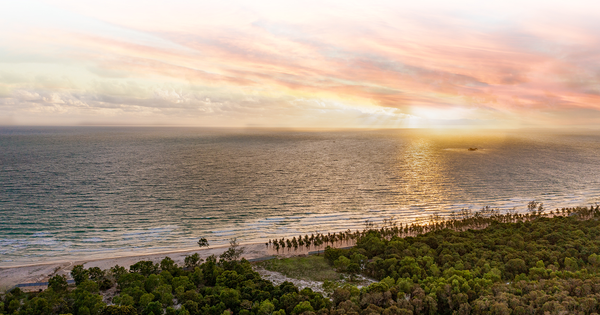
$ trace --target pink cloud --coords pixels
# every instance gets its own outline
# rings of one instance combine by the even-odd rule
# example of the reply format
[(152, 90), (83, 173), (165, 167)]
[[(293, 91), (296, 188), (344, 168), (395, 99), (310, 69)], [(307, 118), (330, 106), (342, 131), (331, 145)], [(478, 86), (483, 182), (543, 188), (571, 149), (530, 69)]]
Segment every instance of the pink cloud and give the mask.
[(523, 19), (515, 19), (507, 11), (498, 13), (509, 17), (499, 21), (487, 21), (495, 15), (479, 15), (466, 9), (454, 10), (447, 7), (440, 10), (396, 7), (381, 8), (327, 5), (329, 11), (312, 14), (298, 6), (298, 12), (287, 12), (283, 7), (243, 9), (239, 6), (229, 12), (219, 5), (205, 7), (215, 10), (215, 16), (202, 10), (197, 22), (188, 11), (179, 22), (153, 11), (164, 26), (138, 17), (126, 21), (123, 11), (111, 17), (105, 9), (95, 13), (72, 2), (60, 5), (111, 23), (152, 36), (173, 44), (169, 47), (94, 34), (66, 31), (51, 41), (71, 48), (72, 55), (95, 64), (99, 68), (126, 71), (133, 77), (159, 77), (210, 85), (250, 88), (309, 96), (316, 98), (350, 100), (355, 103), (375, 104), (410, 111), (410, 107), (426, 107), (437, 108), (454, 107), (492, 109), (511, 112), (516, 116), (527, 111), (585, 108), (597, 111), (600, 94), (600, 42), (594, 15), (572, 11), (568, 17), (556, 11), (557, 21), (541, 14), (525, 13)]

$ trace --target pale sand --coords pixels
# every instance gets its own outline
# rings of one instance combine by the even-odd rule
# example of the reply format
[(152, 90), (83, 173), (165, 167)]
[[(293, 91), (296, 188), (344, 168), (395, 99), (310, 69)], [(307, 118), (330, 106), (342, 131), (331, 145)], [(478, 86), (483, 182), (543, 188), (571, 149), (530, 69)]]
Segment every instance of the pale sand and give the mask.
[[(98, 259), (66, 261), (34, 265), (28, 265), (12, 267), (0, 267), (0, 293), (18, 284), (28, 283), (47, 282), (50, 277), (57, 275), (66, 275), (68, 279), (72, 279), (70, 272), (74, 265), (84, 265), (85, 268), (98, 267), (103, 270), (105, 270), (117, 265), (127, 268), (139, 261), (148, 260), (158, 263), (167, 256), (174, 260), (178, 265), (183, 266), (185, 256), (198, 253), (203, 260), (212, 254), (219, 256), (230, 246), (226, 245), (201, 249), (185, 250), (138, 255)], [(278, 252), (262, 243), (248, 243), (239, 245), (244, 248), (243, 258), (250, 259), (272, 256), (275, 255), (281, 258), (285, 257), (300, 256), (307, 255), (309, 250), (304, 247), (294, 250), (285, 249)], [(340, 242), (333, 247), (341, 247), (354, 245), (352, 243)], [(322, 250), (326, 247), (325, 245), (318, 248), (311, 247), (309, 251)], [(37, 290), (38, 286), (34, 288), (27, 288), (27, 290)]]
[[(82, 264), (85, 268), (98, 267), (105, 270), (117, 265), (127, 268), (139, 261), (148, 260), (158, 263), (167, 256), (174, 260), (178, 265), (183, 266), (185, 256), (198, 253), (203, 260), (212, 254), (219, 256), (228, 248), (228, 244), (222, 246), (212, 246), (209, 248), (166, 252), (150, 254), (99, 259), (66, 261), (33, 265), (28, 265), (12, 267), (0, 267), (0, 291), (4, 291), (12, 287), (17, 284), (28, 283), (47, 282), (48, 279), (56, 275), (66, 275), (68, 279), (72, 279), (70, 272), (73, 266)], [(239, 245), (245, 249), (242, 256), (247, 259), (259, 258), (269, 256), (275, 254), (262, 243), (251, 243)]]

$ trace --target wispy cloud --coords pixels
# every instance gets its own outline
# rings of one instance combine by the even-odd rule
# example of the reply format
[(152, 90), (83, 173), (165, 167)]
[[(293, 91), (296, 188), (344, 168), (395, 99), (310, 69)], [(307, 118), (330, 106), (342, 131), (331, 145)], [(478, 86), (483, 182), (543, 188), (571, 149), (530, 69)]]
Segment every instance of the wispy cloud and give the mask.
[[(413, 126), (416, 119), (421, 125), (462, 123), (502, 127), (526, 125), (574, 125), (584, 116), (587, 125), (600, 121), (600, 18), (586, 2), (576, 2), (568, 6), (550, 2), (538, 10), (533, 4), (492, 4), (488, 7), (477, 2), (464, 1), (452, 4), (431, 1), (416, 5), (382, 1), (367, 5), (332, 1), (286, 5), (275, 2), (248, 3), (231, 1), (217, 4), (152, 1), (143, 3), (107, 1), (101, 5), (62, 0), (27, 3), (42, 6), (56, 16), (35, 21), (36, 14), (29, 16), (23, 5), (13, 5), (21, 19), (7, 18), (3, 23), (19, 31), (0, 35), (11, 43), (0, 52), (0, 111), (23, 123), (34, 122), (35, 113), (52, 112), (57, 123), (74, 122), (80, 119), (108, 122), (122, 114), (135, 123), (158, 121), (166, 123), (242, 125), (353, 126)], [(69, 71), (57, 69), (57, 65), (68, 65)]]

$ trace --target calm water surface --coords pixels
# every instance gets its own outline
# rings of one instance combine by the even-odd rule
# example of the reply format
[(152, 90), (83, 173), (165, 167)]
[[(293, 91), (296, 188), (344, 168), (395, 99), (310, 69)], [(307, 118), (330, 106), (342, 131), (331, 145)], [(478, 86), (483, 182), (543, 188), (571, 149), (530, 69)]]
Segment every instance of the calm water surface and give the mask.
[[(600, 201), (600, 135), (565, 134), (524, 131), (478, 133), (453, 133), (407, 130), (314, 132), (260, 130), (226, 130), (171, 128), (6, 128), (0, 128), (0, 266), (6, 266), (76, 258), (193, 248), (198, 238), (204, 236), (213, 244), (222, 244), (235, 235), (244, 242), (283, 236), (361, 228), (365, 218), (376, 221), (394, 216), (402, 221), (411, 221), (438, 213), (443, 215), (464, 208), (478, 209), (484, 206), (523, 210), (529, 200), (543, 201), (547, 208), (592, 204)], [(468, 152), (468, 147), (479, 147), (478, 151)]]

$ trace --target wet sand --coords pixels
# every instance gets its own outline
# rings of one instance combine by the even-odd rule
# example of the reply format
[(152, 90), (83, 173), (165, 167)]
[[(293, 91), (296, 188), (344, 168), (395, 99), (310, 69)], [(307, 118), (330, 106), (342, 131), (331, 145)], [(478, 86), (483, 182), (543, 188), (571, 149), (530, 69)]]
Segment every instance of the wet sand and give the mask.
[[(220, 246), (212, 246), (209, 248), (186, 250), (127, 256), (85, 260), (86, 259), (39, 264), (5, 267), (0, 267), (0, 293), (11, 288), (17, 284), (47, 282), (48, 279), (56, 275), (66, 275), (68, 279), (72, 279), (70, 273), (74, 265), (84, 265), (85, 268), (98, 267), (103, 270), (105, 270), (117, 265), (127, 268), (139, 261), (145, 261), (149, 260), (155, 263), (158, 263), (167, 256), (174, 260), (176, 264), (183, 266), (185, 257), (186, 256), (198, 253), (201, 259), (205, 259), (211, 255), (220, 256), (230, 245), (222, 245)], [(248, 259), (252, 259), (276, 255), (280, 258), (307, 255), (310, 251), (323, 250), (328, 245), (322, 245), (317, 248), (313, 247), (309, 249), (305, 247), (301, 247), (296, 250), (283, 249), (277, 252), (271, 247), (267, 247), (264, 243), (244, 243), (239, 246), (245, 249), (242, 257)], [(332, 247), (344, 247), (354, 245), (353, 242), (338, 242)], [(37, 290), (44, 287), (27, 287), (27, 291)]]
[[(32, 265), (28, 265), (9, 267), (0, 267), (0, 291), (4, 291), (12, 287), (17, 284), (28, 283), (47, 282), (48, 279), (56, 275), (66, 275), (67, 279), (71, 279), (70, 272), (74, 266), (82, 264), (85, 268), (98, 267), (105, 270), (117, 265), (127, 268), (139, 261), (148, 260), (158, 263), (167, 256), (174, 260), (180, 266), (184, 265), (184, 260), (186, 256), (198, 253), (203, 260), (212, 255), (218, 256), (222, 253), (230, 246), (224, 245), (201, 249), (174, 251), (139, 255), (86, 260), (75, 260)], [(243, 258), (250, 259), (264, 257), (275, 254), (262, 243), (249, 243), (239, 245), (244, 248)]]

